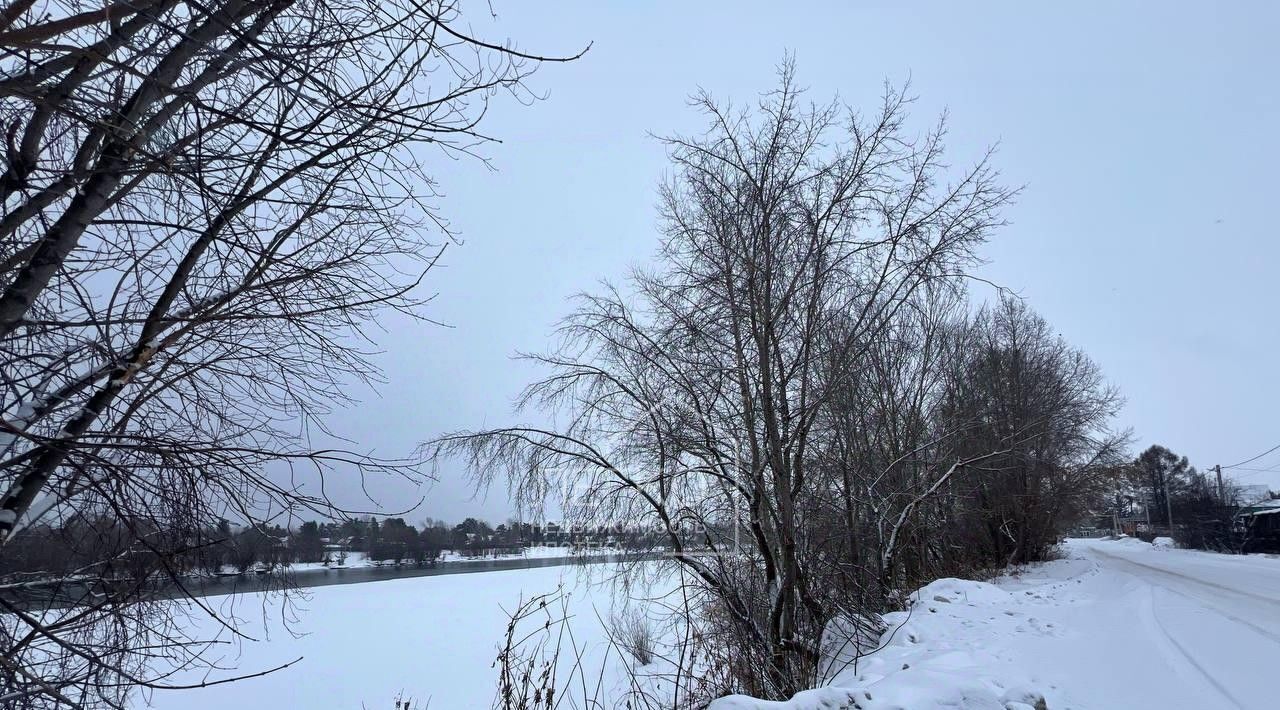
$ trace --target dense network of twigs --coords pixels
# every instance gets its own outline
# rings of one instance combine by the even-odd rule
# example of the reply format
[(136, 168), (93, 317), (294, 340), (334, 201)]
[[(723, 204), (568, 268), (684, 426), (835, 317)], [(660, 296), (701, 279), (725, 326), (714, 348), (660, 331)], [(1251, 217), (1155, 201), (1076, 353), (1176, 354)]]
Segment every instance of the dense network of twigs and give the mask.
[[(311, 434), (356, 381), (377, 377), (362, 347), (363, 329), (388, 308), (421, 318), (416, 286), (452, 236), (436, 208), (430, 159), (471, 152), (487, 139), (478, 130), (489, 99), (501, 91), (530, 100), (522, 82), (545, 59), (470, 36), (453, 0), (128, 0), (92, 4), (74, 0), (10, 0), (0, 10), (0, 129), (4, 141), (0, 192), (0, 606), (0, 706), (119, 706), (130, 687), (172, 688), (166, 671), (199, 662), (206, 646), (182, 635), (168, 605), (149, 602), (156, 576), (181, 581), (170, 559), (215, 540), (219, 518), (249, 525), (299, 511), (334, 512), (319, 482), (326, 472), (419, 476), (412, 460), (384, 460), (311, 446)], [(12, 565), (11, 541), (36, 528), (91, 530), (73, 568), (28, 570)], [(73, 579), (85, 595), (74, 610), (42, 612), (13, 600), (35, 580)]]
[(1018, 300), (1007, 296), (975, 314), (964, 295), (978, 247), (1003, 223), (1002, 212), (1017, 192), (1001, 185), (987, 155), (965, 171), (944, 162), (942, 124), (917, 136), (907, 125), (908, 96), (889, 89), (880, 108), (866, 116), (837, 103), (809, 105), (786, 65), (779, 86), (749, 111), (697, 97), (709, 124), (705, 134), (667, 139), (674, 174), (662, 191), (663, 238), (655, 267), (635, 275), (628, 286), (582, 296), (550, 354), (530, 356), (550, 373), (526, 390), (523, 406), (562, 413), (558, 426), (534, 425), (452, 434), (434, 442), (435, 455), (462, 458), (483, 482), (502, 476), (535, 509), (549, 497), (585, 524), (644, 525), (666, 531), (663, 544), (698, 587), (683, 607), (697, 640), (674, 696), (692, 706), (724, 691), (782, 700), (821, 681), (823, 633), (837, 620), (852, 629), (893, 604), (920, 579), (1039, 558), (1054, 541), (1058, 528), (1099, 490), (1123, 440), (1106, 429), (1119, 400), (1086, 356), (1068, 346)]

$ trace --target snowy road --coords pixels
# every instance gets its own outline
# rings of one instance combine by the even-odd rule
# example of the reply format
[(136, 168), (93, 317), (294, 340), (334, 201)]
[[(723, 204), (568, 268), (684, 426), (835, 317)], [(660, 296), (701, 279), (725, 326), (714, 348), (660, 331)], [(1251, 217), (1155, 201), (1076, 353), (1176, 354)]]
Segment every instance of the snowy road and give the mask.
[[(1276, 679), (1265, 669), (1280, 657), (1280, 560), (1258, 556), (1239, 557), (1177, 550), (1163, 550), (1142, 544), (1099, 541), (1072, 541), (1071, 550), (1097, 564), (1098, 571), (1079, 592), (1107, 623), (1100, 627), (1083, 618), (1076, 619), (1077, 630), (1085, 631), (1092, 625), (1099, 641), (1116, 645), (1099, 653), (1112, 661), (1112, 673), (1124, 673), (1146, 694), (1146, 703), (1163, 707), (1260, 709), (1278, 707)], [(1123, 613), (1129, 621), (1114, 618), (1104, 607)]]

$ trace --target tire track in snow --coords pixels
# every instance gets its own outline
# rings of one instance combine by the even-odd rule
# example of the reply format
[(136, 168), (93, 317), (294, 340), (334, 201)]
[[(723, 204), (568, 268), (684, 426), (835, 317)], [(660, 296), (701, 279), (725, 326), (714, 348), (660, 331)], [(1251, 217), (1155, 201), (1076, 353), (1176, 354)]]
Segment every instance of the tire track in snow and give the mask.
[[(1099, 550), (1094, 551), (1112, 560), (1159, 573), (1182, 582), (1188, 582), (1220, 592), (1224, 591), (1250, 600), (1263, 602), (1280, 608), (1280, 601), (1178, 573), (1159, 567), (1135, 561)], [(1237, 623), (1280, 645), (1280, 634), (1268, 629), (1219, 607), (1214, 600), (1192, 595), (1167, 584), (1163, 584), (1148, 577), (1147, 582), (1189, 600), (1229, 620)]]
[[(1274, 706), (1262, 701), (1255, 684), (1242, 682), (1241, 668), (1221, 665), (1229, 646), (1243, 640), (1233, 634), (1243, 633), (1255, 640), (1251, 645), (1255, 653), (1272, 654), (1280, 650), (1280, 634), (1273, 630), (1271, 620), (1280, 620), (1280, 600), (1205, 579), (1198, 575), (1214, 575), (1214, 570), (1189, 570), (1185, 573), (1157, 565), (1134, 561), (1128, 557), (1093, 548), (1089, 552), (1094, 553), (1114, 571), (1131, 577), (1147, 588), (1140, 612), (1156, 647), (1167, 660), (1192, 678), (1203, 678), (1204, 682), (1191, 685), (1197, 695), (1208, 694), (1209, 704), (1194, 707), (1228, 707), (1242, 710)], [(1159, 612), (1157, 589), (1191, 603), (1194, 609), (1223, 620), (1220, 627), (1187, 626), (1185, 618), (1174, 624), (1167, 624)], [(1198, 634), (1200, 641), (1191, 642)]]
[(1149, 585), (1150, 596), (1145, 609), (1153, 626), (1168, 643), (1168, 646), (1176, 650), (1182, 660), (1193, 669), (1219, 694), (1239, 710), (1248, 710), (1245, 704), (1235, 697), (1226, 686), (1219, 682), (1213, 674), (1199, 663), (1193, 654), (1174, 637), (1157, 613), (1154, 594), (1156, 585)]
[(1092, 550), (1106, 557), (1150, 570), (1171, 577), (1240, 596), (1249, 598), (1280, 607), (1280, 599), (1260, 595), (1212, 582), (1157, 566), (1144, 563), (1096, 549)]

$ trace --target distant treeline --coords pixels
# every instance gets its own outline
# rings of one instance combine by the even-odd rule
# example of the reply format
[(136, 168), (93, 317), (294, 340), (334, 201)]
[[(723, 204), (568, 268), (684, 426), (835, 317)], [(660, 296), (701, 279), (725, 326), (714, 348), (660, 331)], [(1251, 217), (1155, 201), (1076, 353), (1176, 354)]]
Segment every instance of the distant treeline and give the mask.
[(371, 560), (383, 562), (433, 563), (447, 550), (470, 556), (513, 554), (530, 545), (553, 545), (580, 548), (650, 548), (657, 540), (653, 533), (602, 527), (589, 529), (511, 522), (495, 525), (473, 517), (453, 525), (429, 518), (416, 527), (401, 517), (379, 519), (371, 517), (333, 521), (307, 521), (295, 526), (240, 526), (223, 519), (214, 527), (184, 531), (165, 531), (144, 520), (124, 520), (106, 515), (93, 517), (77, 516), (58, 526), (43, 525), (14, 540), (0, 564), (0, 578), (7, 581), (62, 578), (86, 575), (140, 579), (160, 574), (225, 573), (275, 568), (295, 563), (346, 564), (351, 553), (361, 553)]

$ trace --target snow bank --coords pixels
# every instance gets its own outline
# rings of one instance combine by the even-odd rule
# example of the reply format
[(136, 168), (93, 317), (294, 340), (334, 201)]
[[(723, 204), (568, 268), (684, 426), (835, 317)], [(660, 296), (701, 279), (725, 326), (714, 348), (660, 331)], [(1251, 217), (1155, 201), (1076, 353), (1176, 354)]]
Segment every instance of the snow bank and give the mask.
[(1170, 537), (1155, 537), (1152, 542), (1152, 546), (1155, 548), (1160, 548), (1167, 549), (1176, 547), (1174, 540)]
[(1008, 601), (1010, 594), (994, 584), (953, 578), (943, 578), (930, 583), (916, 592), (912, 597), (913, 603), (918, 603), (922, 600), (930, 600), (952, 602), (966, 602), (980, 604), (999, 604)]
[(876, 650), (832, 674), (821, 687), (799, 693), (785, 702), (767, 702), (740, 696), (725, 697), (712, 704), (713, 710), (988, 710), (1151, 708), (1183, 709), (1275, 707), (1275, 684), (1268, 675), (1258, 673), (1256, 658), (1275, 658), (1280, 651), (1280, 559), (1177, 549), (1159, 539), (1152, 545), (1133, 538), (1068, 540), (1063, 546), (1064, 559), (1011, 570), (989, 583), (950, 579), (937, 580), (916, 592), (907, 611), (883, 615), (887, 626)]
[(1044, 698), (1038, 692), (1017, 688), (1005, 690), (991, 687), (983, 682), (970, 680), (953, 673), (921, 671), (909, 676), (906, 672), (873, 686), (854, 688), (827, 687), (803, 691), (787, 701), (763, 701), (739, 695), (725, 697), (712, 702), (708, 710), (929, 710), (935, 709), (960, 710), (1036, 710), (1047, 707)]
[(991, 583), (949, 578), (933, 581), (912, 595), (909, 610), (883, 615), (885, 629), (874, 651), (858, 659), (846, 659), (824, 687), (804, 691), (785, 701), (764, 701), (740, 695), (723, 697), (710, 704), (710, 710), (943, 710), (1030, 710), (1034, 708), (1058, 707), (1056, 689), (1040, 681), (1033, 669), (1024, 667), (1001, 652), (998, 640), (1027, 635), (1057, 635), (1054, 624), (1040, 621), (1032, 611), (1045, 602), (1047, 591), (1075, 582), (1076, 577), (1093, 569), (1082, 560), (1064, 560), (1024, 570)]

